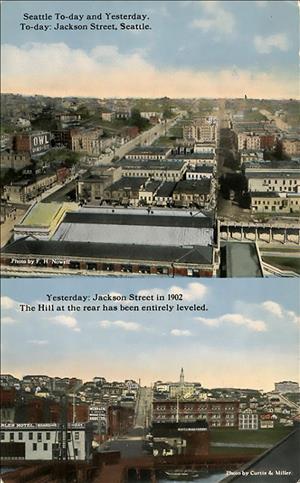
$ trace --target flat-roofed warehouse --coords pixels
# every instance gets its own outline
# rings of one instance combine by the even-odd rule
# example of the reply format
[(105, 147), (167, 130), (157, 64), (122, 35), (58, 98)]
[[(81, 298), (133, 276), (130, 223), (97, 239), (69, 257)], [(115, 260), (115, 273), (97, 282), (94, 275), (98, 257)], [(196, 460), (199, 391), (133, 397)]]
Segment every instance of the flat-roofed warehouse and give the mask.
[(130, 244), (140, 245), (181, 246), (199, 245), (204, 246), (212, 245), (214, 233), (212, 219), (200, 212), (175, 210), (119, 209), (84, 208), (77, 212), (68, 212), (52, 239), (52, 240), (87, 242)]
[(35, 240), (26, 238), (16, 241), (5, 247), (1, 254), (5, 265), (36, 266), (47, 269), (58, 268), (81, 272), (91, 270), (99, 272), (157, 274), (191, 276), (214, 276), (217, 268), (215, 261), (216, 256), (214, 238), (214, 218), (197, 211), (146, 209), (83, 208), (77, 212), (67, 213), (65, 217), (50, 241)]

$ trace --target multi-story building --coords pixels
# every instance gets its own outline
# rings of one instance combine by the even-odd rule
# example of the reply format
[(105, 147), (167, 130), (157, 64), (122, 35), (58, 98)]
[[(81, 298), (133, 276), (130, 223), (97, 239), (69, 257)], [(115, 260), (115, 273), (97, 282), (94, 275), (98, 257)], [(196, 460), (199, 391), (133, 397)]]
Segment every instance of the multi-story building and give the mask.
[(196, 143), (211, 142), (215, 142), (217, 139), (217, 122), (215, 118), (209, 119), (211, 118), (201, 118), (196, 120), (195, 120), (188, 124), (183, 127), (183, 137), (184, 141), (192, 141)]
[(139, 191), (139, 204), (151, 205), (154, 203), (154, 199), (157, 192), (162, 183), (161, 181), (156, 180), (148, 180), (141, 188)]
[(178, 182), (173, 192), (173, 199), (175, 206), (179, 206), (187, 208), (191, 206), (196, 206), (200, 208), (209, 208), (211, 203), (213, 200), (212, 186), (211, 179), (205, 178), (194, 180), (182, 180)]
[(186, 173), (186, 180), (191, 180), (212, 179), (214, 175), (215, 171), (214, 167), (212, 166), (203, 165), (197, 164), (196, 166), (192, 166), (188, 168), (187, 169), (185, 175)]
[(282, 149), (285, 154), (289, 156), (296, 156), (300, 154), (300, 139), (295, 138), (295, 139), (284, 138), (282, 141)]
[(164, 160), (172, 153), (172, 148), (165, 147), (159, 146), (149, 146), (145, 147), (136, 147), (124, 155), (126, 160), (148, 160), (155, 161)]
[(114, 203), (122, 205), (130, 205), (137, 206), (140, 200), (140, 191), (144, 189), (148, 178), (136, 177), (127, 177), (125, 176), (111, 185), (105, 188), (103, 195), (105, 201), (110, 203)]
[(299, 192), (300, 180), (300, 170), (282, 170), (278, 169), (274, 170), (270, 168), (268, 172), (266, 172), (259, 170), (245, 170), (245, 175), (248, 181), (248, 188), (249, 192), (280, 192), (295, 193)]
[(155, 274), (173, 276), (177, 275), (197, 277), (202, 276), (209, 277), (215, 275), (218, 264), (217, 247), (215, 240), (214, 219), (198, 211), (172, 210), (149, 208), (93, 208), (83, 208), (75, 213), (67, 213), (55, 233), (49, 241), (25, 239), (17, 240), (5, 246), (2, 251), (2, 264), (12, 266), (38, 266), (40, 271), (43, 267), (66, 270), (75, 274), (91, 270), (114, 273)]
[(240, 152), (241, 164), (248, 163), (246, 162), (257, 163), (261, 163), (263, 160), (263, 150), (247, 150), (245, 149)]
[(173, 200), (172, 195), (177, 183), (175, 182), (167, 181), (163, 181), (160, 185), (154, 196), (154, 202), (156, 206), (170, 206), (173, 202)]
[(95, 202), (99, 201), (103, 199), (105, 189), (113, 183), (117, 181), (121, 178), (122, 172), (122, 167), (105, 166), (101, 167), (99, 166), (97, 170), (88, 172), (83, 175), (78, 179), (77, 186), (77, 200), (84, 200), (90, 202)]
[(200, 419), (206, 420), (209, 427), (230, 428), (238, 428), (239, 424), (239, 401), (233, 400), (208, 400), (204, 401), (196, 400), (169, 399), (167, 400), (153, 400), (153, 422), (173, 422), (177, 421), (181, 422), (188, 421), (196, 421)]
[(72, 150), (76, 152), (83, 153), (90, 155), (98, 156), (102, 150), (101, 137), (103, 134), (103, 130), (99, 128), (95, 128), (91, 129), (75, 129), (71, 130), (71, 142)]
[(176, 160), (154, 161), (140, 161), (136, 160), (132, 161), (128, 160), (125, 160), (120, 162), (119, 166), (123, 167), (122, 168), (122, 176), (127, 177), (133, 177), (150, 178), (155, 180), (166, 181), (179, 181), (183, 176), (185, 172), (187, 165), (185, 161)]
[(1, 424), (0, 431), (1, 436), (0, 440), (1, 456), (2, 460), (9, 459), (15, 459), (28, 461), (41, 460), (51, 460), (60, 459), (63, 450), (67, 448), (70, 460), (86, 460), (90, 459), (92, 452), (92, 428), (89, 424), (79, 423), (67, 424), (67, 441), (62, 441), (64, 434), (59, 424), (39, 423), (41, 424), (29, 423), (8, 423)]
[(260, 150), (261, 148), (261, 140), (260, 135), (252, 132), (250, 133), (246, 132), (242, 132), (238, 134), (238, 150)]
[(54, 173), (50, 172), (47, 174), (45, 174), (32, 179), (25, 179), (18, 181), (12, 183), (4, 186), (4, 199), (10, 202), (21, 203), (27, 202), (35, 198), (54, 185), (57, 181), (57, 176), (56, 172)]
[(50, 132), (40, 131), (35, 131), (33, 132), (16, 134), (13, 139), (13, 147), (16, 152), (20, 153), (26, 152), (32, 155), (36, 155), (45, 152), (50, 149), (51, 145), (50, 144), (50, 139), (51, 137)]
[(284, 214), (289, 213), (300, 213), (300, 193), (281, 193), (271, 191), (267, 192), (250, 192), (251, 200), (251, 208), (253, 212), (258, 213), (280, 213)]
[(248, 408), (243, 411), (239, 412), (239, 429), (242, 430), (258, 430), (259, 428), (259, 417), (257, 412), (252, 410)]
[(17, 153), (10, 151), (2, 151), (1, 154), (1, 169), (5, 168), (12, 169), (16, 171), (18, 171), (22, 169), (26, 166), (30, 164), (31, 160), (30, 154), (27, 152), (21, 153)]
[(115, 113), (113, 112), (102, 112), (101, 116), (102, 120), (107, 122), (111, 122), (113, 121), (115, 117)]

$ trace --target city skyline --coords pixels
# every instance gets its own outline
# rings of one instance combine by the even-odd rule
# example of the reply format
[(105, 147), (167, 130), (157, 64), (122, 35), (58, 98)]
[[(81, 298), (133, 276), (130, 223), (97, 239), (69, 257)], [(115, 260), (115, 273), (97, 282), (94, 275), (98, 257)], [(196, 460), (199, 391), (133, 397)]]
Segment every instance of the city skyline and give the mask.
[[(126, 97), (230, 97), (275, 98), (298, 98), (298, 44), (297, 1), (251, 2), (214, 1), (142, 2), (75, 2), (72, 10), (69, 2), (59, 2), (59, 10), (56, 2), (26, 2), (26, 10), (22, 2), (3, 2), (2, 39), (2, 92), (59, 96)], [(101, 24), (114, 21), (105, 19), (106, 15), (144, 15), (152, 30), (80, 31), (54, 30), (56, 23), (55, 14), (58, 10), (61, 15), (97, 15), (102, 14)], [(48, 31), (20, 29), (24, 14), (33, 15), (53, 15), (53, 23)], [(48, 22), (32, 20), (26, 23), (31, 26)]]
[[(143, 384), (149, 385), (157, 380), (172, 380), (183, 366), (187, 380), (198, 381), (205, 387), (251, 387), (270, 391), (277, 380), (298, 380), (297, 358), (298, 354), (299, 321), (297, 295), (297, 285), (291, 280), (226, 280), (214, 280), (202, 282), (190, 282), (159, 279), (153, 280), (74, 278), (68, 280), (68, 289), (63, 278), (54, 280), (31, 280), (29, 285), (22, 280), (4, 280), (2, 295), (2, 371), (19, 377), (32, 373), (43, 373), (53, 376), (77, 377), (86, 380), (101, 374), (109, 380), (141, 379)], [(138, 306), (138, 311), (103, 311), (101, 302), (92, 302), (102, 308), (97, 311), (81, 311), (86, 302), (75, 301), (82, 308), (76, 312), (45, 312), (19, 311), (19, 304), (48, 304), (46, 294), (58, 295), (63, 293), (69, 295), (80, 294), (94, 298), (96, 294), (153, 296), (155, 300), (142, 303), (144, 307), (163, 305), (184, 306), (205, 305), (208, 311), (172, 310), (141, 310), (141, 302), (127, 300), (122, 303), (127, 307)], [(183, 301), (167, 301), (168, 294), (183, 294)], [(50, 301), (55, 305), (69, 305), (71, 301)], [(156, 296), (165, 297), (165, 301), (156, 301)], [(106, 302), (113, 307), (120, 302)]]

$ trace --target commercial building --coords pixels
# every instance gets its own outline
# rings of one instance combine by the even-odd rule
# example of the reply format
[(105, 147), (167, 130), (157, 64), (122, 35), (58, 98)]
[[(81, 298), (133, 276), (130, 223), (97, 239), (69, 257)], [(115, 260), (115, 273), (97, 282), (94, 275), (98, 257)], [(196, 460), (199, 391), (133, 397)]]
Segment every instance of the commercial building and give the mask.
[(32, 155), (36, 155), (45, 152), (50, 149), (51, 145), (50, 144), (50, 139), (51, 137), (50, 132), (42, 131), (35, 131), (33, 132), (25, 133), (21, 133), (14, 135), (13, 142), (13, 148), (15, 152), (21, 153), (26, 152)]
[(187, 168), (186, 173), (186, 180), (191, 180), (212, 179), (214, 175), (215, 171), (214, 167), (212, 166), (202, 165), (198, 164), (198, 165)]
[(104, 166), (100, 166), (95, 169), (80, 176), (77, 182), (77, 197), (78, 201), (96, 202), (102, 200), (104, 196), (104, 190), (113, 183), (117, 181), (121, 178), (122, 172), (121, 167)]
[(208, 178), (203, 179), (191, 180), (182, 180), (178, 182), (173, 192), (173, 199), (175, 206), (188, 208), (189, 207), (195, 206), (199, 208), (207, 209), (212, 208), (213, 197), (211, 180)]
[(125, 160), (149, 160), (153, 161), (164, 160), (171, 154), (172, 148), (165, 147), (159, 146), (148, 146), (144, 147), (136, 147), (126, 154), (125, 155)]
[(7, 460), (15, 459), (27, 461), (42, 460), (47, 461), (60, 458), (62, 450), (67, 450), (69, 459), (74, 460), (88, 460), (92, 452), (92, 429), (90, 425), (82, 423), (78, 423), (68, 424), (66, 428), (67, 438), (67, 442), (62, 443), (65, 433), (59, 424), (54, 424), (42, 423), (38, 424), (30, 423), (7, 423), (1, 425), (0, 429), (1, 435), (0, 441), (1, 455), (2, 460), (9, 459)]
[(198, 400), (188, 400), (171, 399), (167, 400), (153, 400), (153, 422), (174, 422), (176, 421), (183, 422), (187, 421), (194, 422), (200, 419), (207, 421), (209, 428), (239, 428), (239, 401), (233, 400), (208, 400), (204, 401)]
[(291, 193), (299, 191), (300, 183), (300, 169), (298, 163), (289, 164), (287, 163), (286, 165), (281, 163), (276, 166), (265, 163), (261, 163), (263, 164), (246, 166), (245, 173), (248, 183), (248, 189), (250, 193), (255, 191), (262, 192), (284, 192)]
[(168, 181), (163, 181), (160, 185), (155, 195), (154, 196), (154, 204), (157, 206), (169, 206), (173, 203), (173, 199), (172, 195), (177, 183), (176, 182)]
[(56, 230), (59, 224), (62, 220), (67, 211), (77, 210), (77, 203), (62, 203), (52, 202), (50, 203), (37, 203), (31, 206), (30, 207), (20, 222), (14, 226), (14, 240), (26, 237), (30, 237), (41, 240), (49, 240)]
[(217, 248), (215, 244), (214, 220), (198, 211), (171, 210), (123, 208), (83, 208), (77, 212), (66, 214), (51, 240), (47, 241), (22, 238), (6, 246), (2, 251), (2, 264), (10, 266), (37, 267), (41, 270), (66, 269), (76, 274), (91, 271), (118, 274), (124, 273), (192, 276), (214, 276), (217, 268)]
[(182, 161), (186, 162), (189, 166), (197, 166), (198, 164), (203, 165), (209, 166), (216, 167), (216, 155), (212, 152), (189, 152), (191, 153), (179, 154), (173, 157), (173, 155), (169, 158), (171, 162), (171, 160), (175, 160)]
[(99, 128), (94, 129), (71, 129), (71, 149), (76, 152), (83, 153), (90, 155), (98, 156), (102, 150), (102, 140), (101, 138), (103, 134), (103, 130)]
[(155, 180), (175, 181), (179, 181), (183, 176), (187, 167), (187, 163), (183, 161), (179, 160), (145, 161), (135, 160), (131, 161), (125, 159), (117, 164), (122, 167), (122, 176), (127, 177), (136, 177), (151, 178)]
[(31, 158), (29, 153), (27, 152), (21, 153), (16, 153), (12, 151), (2, 151), (1, 154), (1, 169), (5, 168), (10, 169), (14, 169), (12, 170), (18, 171), (22, 169), (31, 163)]
[(209, 451), (209, 431), (207, 422), (204, 420), (198, 420), (194, 422), (187, 421), (183, 422), (153, 422), (151, 429), (151, 440), (154, 456), (175, 455), (194, 455), (201, 456), (208, 455)]
[(105, 188), (103, 195), (105, 201), (122, 205), (129, 205), (138, 206), (140, 199), (140, 192), (145, 186), (148, 178), (136, 177), (127, 177), (125, 176), (120, 179), (111, 185)]
[(209, 142), (215, 142), (217, 139), (217, 122), (215, 118), (209, 118), (205, 117), (207, 118), (202, 118), (194, 120), (190, 123), (184, 126), (183, 127), (183, 137), (184, 141), (191, 141), (196, 143)]
[(22, 203), (27, 202), (35, 198), (41, 194), (45, 191), (51, 188), (57, 181), (57, 173), (49, 172), (42, 175), (35, 177), (31, 179), (23, 179), (4, 186), (4, 191), (3, 196), (6, 201), (14, 203)]
[(300, 213), (300, 193), (293, 193), (266, 191), (268, 192), (250, 192), (251, 200), (251, 208), (254, 213), (280, 214), (295, 213)]

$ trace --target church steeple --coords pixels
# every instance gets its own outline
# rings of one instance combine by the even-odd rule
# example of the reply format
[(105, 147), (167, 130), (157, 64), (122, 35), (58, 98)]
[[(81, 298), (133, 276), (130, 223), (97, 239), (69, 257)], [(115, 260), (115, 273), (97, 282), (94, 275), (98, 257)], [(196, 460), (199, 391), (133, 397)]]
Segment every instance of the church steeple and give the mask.
[(184, 384), (184, 372), (183, 368), (181, 368), (180, 377), (180, 385), (183, 386)]

